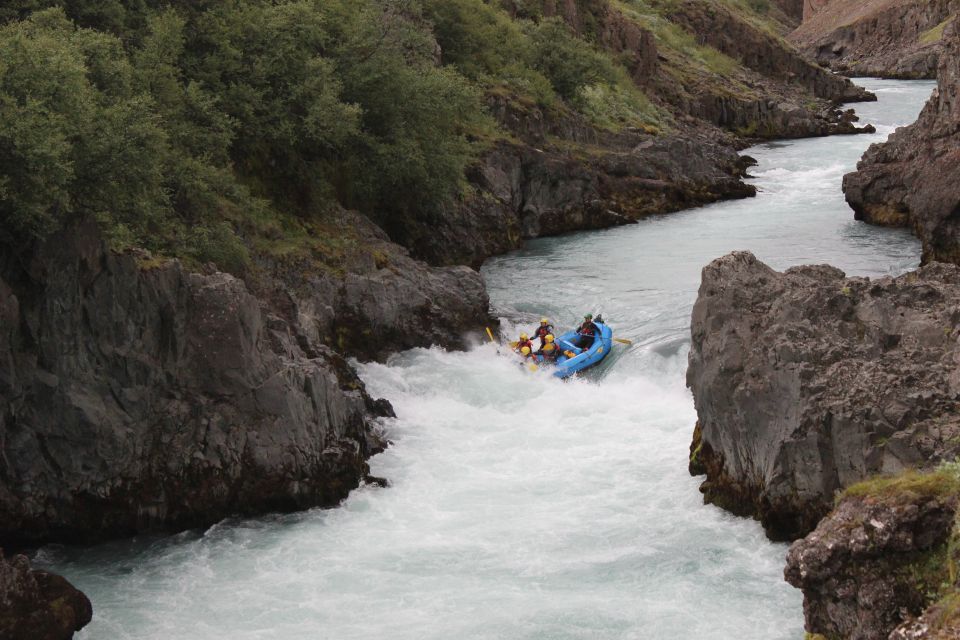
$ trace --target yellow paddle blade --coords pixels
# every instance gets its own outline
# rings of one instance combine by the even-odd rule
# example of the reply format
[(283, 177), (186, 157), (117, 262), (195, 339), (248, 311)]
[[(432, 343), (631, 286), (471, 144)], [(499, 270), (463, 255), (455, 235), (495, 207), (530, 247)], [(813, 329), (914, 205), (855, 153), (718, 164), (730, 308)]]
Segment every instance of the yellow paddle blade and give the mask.
[(536, 372), (539, 368), (538, 365), (534, 364), (529, 364), (528, 366), (530, 371), (532, 372)]
[(496, 340), (495, 340), (491, 330), (489, 327), (486, 327), (486, 331), (488, 335), (490, 340), (492, 343), (496, 343)]
[(613, 338), (613, 341), (622, 344), (628, 345), (632, 345), (633, 343), (632, 341), (625, 339), (617, 338)]
[(519, 343), (518, 341), (513, 341), (509, 343), (511, 347), (515, 349)]

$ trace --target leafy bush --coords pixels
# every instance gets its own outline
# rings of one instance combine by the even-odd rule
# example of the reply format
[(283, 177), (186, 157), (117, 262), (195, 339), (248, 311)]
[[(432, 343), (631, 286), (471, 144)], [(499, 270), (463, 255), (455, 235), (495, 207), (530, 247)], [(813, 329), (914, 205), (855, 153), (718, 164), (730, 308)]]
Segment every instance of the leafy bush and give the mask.
[(466, 170), (489, 139), (499, 135), (484, 106), (487, 92), (501, 92), (544, 107), (578, 110), (600, 127), (617, 128), (650, 121), (655, 111), (621, 66), (555, 18), (544, 19), (542, 2), (514, 0), (515, 19), (493, 0), (12, 0), (0, 8), (0, 243), (39, 239), (75, 217), (96, 217), (116, 246), (143, 246), (155, 251), (243, 272), (249, 265), (248, 247), (284, 246), (283, 233), (307, 234), (326, 210), (342, 205), (358, 209), (380, 221), (434, 214), (464, 187)]
[(640, 91), (632, 91), (615, 86), (597, 84), (581, 88), (578, 94), (576, 103), (580, 111), (596, 126), (612, 130), (616, 130), (625, 126), (636, 127), (653, 127), (658, 120), (656, 109)]
[(600, 53), (583, 40), (576, 37), (561, 19), (551, 18), (543, 21), (534, 27), (531, 32), (533, 47), (533, 67), (545, 75), (550, 81), (556, 93), (566, 100), (574, 100), (584, 87), (600, 84), (615, 84), (618, 78), (616, 69), (610, 58)]
[(477, 89), (458, 72), (435, 65), (433, 39), (414, 3), (391, 0), (237, 0), (230, 2), (175, 2), (155, 9), (137, 1), (20, 0), (4, 9), (0, 29), (0, 222), (3, 242), (42, 237), (74, 216), (95, 216), (118, 245), (138, 245), (199, 261), (215, 260), (239, 269), (247, 262), (238, 237), (257, 232), (264, 218), (294, 214), (309, 219), (339, 201), (382, 218), (437, 206), (461, 187), (465, 166), (477, 156), (476, 138), (492, 128)]
[(144, 222), (162, 215), (170, 205), (162, 178), (168, 149), (166, 136), (152, 110), (152, 98), (134, 91), (129, 80), (133, 75), (118, 43), (110, 36), (75, 29), (59, 9), (35, 13), (29, 20), (0, 27), (0, 183), (0, 215), (4, 240), (44, 235), (75, 214), (91, 214), (105, 219)]

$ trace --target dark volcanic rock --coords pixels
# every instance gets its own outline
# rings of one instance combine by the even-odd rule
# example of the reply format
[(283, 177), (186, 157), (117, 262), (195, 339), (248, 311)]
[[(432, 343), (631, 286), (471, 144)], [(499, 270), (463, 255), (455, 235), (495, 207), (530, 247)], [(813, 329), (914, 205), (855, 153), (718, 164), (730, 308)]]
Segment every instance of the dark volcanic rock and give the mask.
[(835, 491), (877, 473), (892, 473), (954, 457), (960, 442), (960, 388), (958, 334), (960, 319), (960, 267), (937, 263), (897, 278), (845, 278), (843, 272), (828, 266), (797, 267), (778, 274), (748, 253), (733, 253), (705, 266), (698, 299), (694, 307), (687, 383), (693, 392), (699, 420), (694, 471), (705, 471), (704, 498), (739, 514), (759, 516), (771, 538), (790, 539), (807, 534), (830, 509)]
[(735, 150), (704, 137), (654, 136), (638, 132), (630, 132), (605, 138), (602, 150), (594, 148), (591, 155), (570, 155), (560, 150), (545, 150), (525, 145), (505, 144), (492, 151), (470, 176), (478, 194), (458, 203), (453, 209), (415, 220), (396, 221), (390, 229), (392, 237), (432, 264), (479, 264), (489, 256), (519, 247), (527, 239), (579, 230), (604, 228), (633, 222), (646, 215), (674, 211), (723, 199), (754, 196), (755, 188), (740, 181), (744, 168)]
[(802, 51), (819, 63), (850, 76), (873, 76), (910, 79), (935, 77), (939, 58), (943, 50), (942, 41), (932, 36), (939, 25), (960, 11), (959, 0), (818, 0), (814, 2), (808, 1), (807, 14), (803, 23), (790, 37)]
[(911, 227), (923, 243), (923, 262), (934, 260), (960, 262), (960, 29), (954, 24), (945, 36), (949, 44), (941, 60), (937, 88), (915, 124), (896, 131), (886, 143), (871, 146), (858, 165), (857, 171), (845, 176), (843, 186), (847, 201), (855, 211), (856, 218), (876, 224)]
[(242, 281), (224, 273), (188, 273), (176, 262), (142, 268), (134, 255), (117, 255), (105, 249), (95, 226), (88, 223), (55, 235), (33, 252), (4, 252), (0, 261), (0, 485), (0, 542), (18, 544), (50, 540), (85, 541), (157, 528), (182, 528), (205, 525), (227, 516), (336, 504), (367, 474), (366, 458), (382, 446), (368, 417), (376, 407), (353, 372), (340, 357), (251, 295)]
[(335, 222), (340, 228), (352, 230), (354, 249), (347, 254), (340, 270), (331, 272), (296, 264), (286, 279), (291, 284), (286, 287), (273, 280), (260, 297), (269, 297), (277, 288), (286, 292), (276, 307), (285, 311), (285, 320), (299, 328), (312, 341), (329, 345), (341, 353), (364, 360), (384, 360), (389, 354), (410, 348), (438, 345), (450, 348), (464, 348), (468, 334), (496, 322), (489, 317), (489, 298), (479, 272), (465, 266), (434, 268), (411, 258), (407, 250), (393, 243), (382, 230), (363, 216), (349, 211), (340, 211)]
[(947, 576), (945, 548), (953, 526), (957, 508), (957, 498), (918, 495), (906, 500), (901, 496), (894, 498), (848, 497), (805, 538), (794, 543), (788, 552), (785, 579), (803, 592), (807, 632), (852, 640), (870, 640), (887, 637), (904, 620), (920, 614), (925, 608), (930, 592), (936, 591)]
[(92, 607), (88, 598), (60, 576), (39, 570), (31, 570), (28, 559), (20, 554), (6, 560), (0, 550), (0, 640), (66, 640), (90, 622), (92, 615)]

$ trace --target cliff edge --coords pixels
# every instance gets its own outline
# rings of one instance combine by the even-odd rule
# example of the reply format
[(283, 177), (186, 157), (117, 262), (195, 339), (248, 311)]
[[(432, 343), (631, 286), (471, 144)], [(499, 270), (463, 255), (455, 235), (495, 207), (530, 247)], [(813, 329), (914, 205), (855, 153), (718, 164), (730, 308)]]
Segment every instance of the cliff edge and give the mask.
[(788, 37), (804, 53), (821, 64), (846, 75), (914, 79), (935, 77), (938, 62), (943, 50), (943, 31), (960, 10), (958, 0), (807, 0), (802, 24)]
[(960, 263), (960, 115), (960, 24), (949, 27), (945, 37), (947, 45), (939, 67), (937, 88), (925, 106), (917, 122), (892, 134), (887, 142), (871, 146), (858, 164), (857, 171), (844, 176), (843, 187), (847, 201), (854, 210), (856, 218), (875, 224), (910, 227), (923, 242), (923, 262), (936, 260)]
[(716, 260), (704, 268), (699, 296), (693, 310), (687, 383), (692, 391), (699, 420), (691, 449), (691, 473), (707, 475), (702, 487), (705, 499), (739, 514), (759, 517), (771, 538), (789, 540), (805, 535), (831, 510), (835, 492), (871, 476), (933, 465), (958, 454), (960, 433), (957, 328), (960, 303), (960, 267), (937, 263), (897, 278), (846, 278), (840, 270), (827, 266), (796, 267), (779, 274), (747, 252), (737, 252)]
[[(373, 400), (342, 356), (323, 341), (343, 337), (343, 346), (382, 354), (396, 348), (432, 344), (440, 332), (457, 335), (465, 322), (483, 323), (488, 302), (479, 274), (465, 267), (437, 269), (414, 263), (399, 247), (370, 240), (365, 247), (395, 248), (339, 275), (312, 276), (298, 292), (271, 285), (272, 296), (255, 296), (244, 281), (219, 271), (190, 272), (175, 260), (158, 261), (141, 252), (115, 253), (107, 248), (95, 223), (74, 225), (27, 250), (0, 250), (0, 425), (4, 455), (0, 461), (0, 539), (8, 546), (52, 541), (83, 542), (153, 530), (206, 526), (227, 516), (335, 505), (367, 476), (366, 458), (384, 447), (374, 418), (392, 413), (387, 403)], [(457, 313), (443, 314), (444, 300), (456, 298)], [(355, 322), (353, 332), (336, 331)]]
[(807, 536), (792, 545), (787, 556), (786, 581), (803, 591), (806, 630), (821, 637), (867, 640), (884, 637), (893, 640), (926, 640), (956, 638), (958, 629), (957, 554), (957, 508), (960, 489), (955, 465), (949, 464), (930, 474), (907, 473), (898, 477), (872, 480), (848, 488), (835, 509)]

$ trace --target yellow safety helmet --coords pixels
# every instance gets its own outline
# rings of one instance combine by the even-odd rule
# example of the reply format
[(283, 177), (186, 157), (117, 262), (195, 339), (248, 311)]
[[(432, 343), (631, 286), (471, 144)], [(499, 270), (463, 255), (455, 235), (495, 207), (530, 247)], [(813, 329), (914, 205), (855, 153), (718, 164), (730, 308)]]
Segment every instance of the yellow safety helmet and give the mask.
[(545, 317), (542, 317), (540, 321), (541, 326), (542, 325), (546, 325), (549, 324), (549, 319)]
[(554, 336), (551, 334), (549, 334), (545, 336), (545, 340), (547, 343), (551, 343), (554, 342)]
[(528, 334), (524, 333), (521, 333), (520, 335), (520, 339), (523, 340), (528, 340), (529, 338)]
[(531, 352), (530, 348), (526, 346), (522, 347), (521, 352), (524, 356), (528, 356)]

